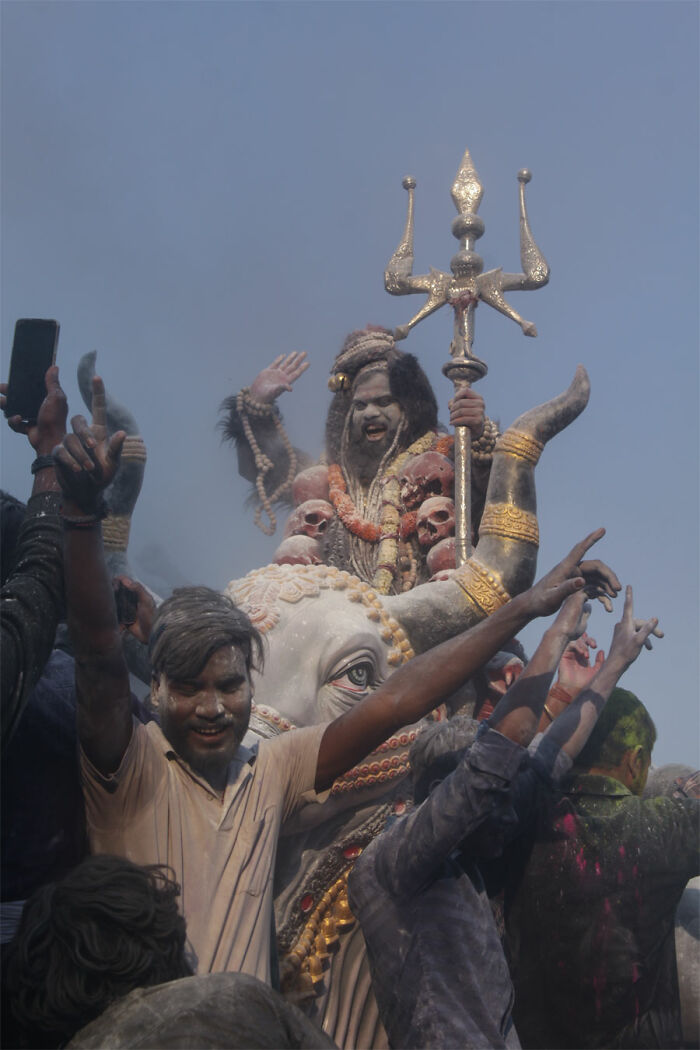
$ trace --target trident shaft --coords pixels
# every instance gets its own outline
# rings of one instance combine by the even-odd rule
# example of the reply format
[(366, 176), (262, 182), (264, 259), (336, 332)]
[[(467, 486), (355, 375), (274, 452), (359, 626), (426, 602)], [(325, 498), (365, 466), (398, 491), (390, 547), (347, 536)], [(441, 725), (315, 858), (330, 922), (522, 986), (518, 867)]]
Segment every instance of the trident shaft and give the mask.
[[(416, 181), (411, 175), (403, 179), (402, 185), (408, 192), (408, 210), (404, 234), (385, 271), (385, 288), (390, 294), (401, 295), (423, 292), (427, 295), (425, 303), (409, 323), (394, 330), (395, 339), (405, 338), (414, 326), (445, 304), (451, 305), (454, 312), (454, 328), (449, 360), (441, 369), (457, 390), (474, 383), (487, 373), (487, 365), (473, 354), (475, 308), (482, 300), (519, 324), (524, 335), (537, 336), (535, 325), (525, 320), (506, 302), (503, 293), (510, 290), (532, 290), (545, 285), (549, 278), (549, 268), (531, 233), (525, 202), (524, 185), (531, 180), (531, 173), (524, 169), (519, 172), (520, 242), (521, 273), (506, 273), (500, 268), (483, 273), (483, 259), (474, 250), (475, 241), (484, 233), (485, 225), (477, 212), (484, 191), (467, 149), (450, 192), (459, 214), (452, 224), (452, 233), (460, 242), (460, 247), (450, 262), (451, 274), (431, 268), (427, 275), (413, 275), (414, 195)], [(460, 425), (455, 432), (455, 459), (456, 563), (459, 568), (469, 557), (471, 548), (471, 431)]]

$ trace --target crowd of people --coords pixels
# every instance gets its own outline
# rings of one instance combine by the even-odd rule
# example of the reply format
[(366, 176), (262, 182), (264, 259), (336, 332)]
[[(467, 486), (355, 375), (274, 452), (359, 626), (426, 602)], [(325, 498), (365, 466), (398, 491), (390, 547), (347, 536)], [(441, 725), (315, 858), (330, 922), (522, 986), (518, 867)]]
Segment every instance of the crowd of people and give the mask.
[[(681, 777), (668, 797), (642, 798), (657, 730), (643, 704), (617, 682), (659, 631), (657, 619), (636, 619), (630, 586), (606, 656), (586, 632), (593, 599), (609, 607), (622, 588), (613, 570), (586, 556), (604, 529), (577, 541), (558, 565), (472, 626), (403, 663), (336, 718), (247, 746), (254, 672), (265, 675), (265, 644), (252, 620), (226, 596), (203, 586), (178, 589), (157, 607), (137, 581), (111, 579), (102, 544), (105, 492), (118, 474), (124, 431), (108, 432), (103, 382), (94, 378), (91, 422), (77, 415), (66, 434), (67, 405), (54, 367), (46, 373), (47, 394), (36, 421), (8, 420), (35, 450), (33, 491), (25, 507), (3, 494), (2, 661), (3, 830), (2, 857), (3, 1024), (5, 1045), (23, 1047), (94, 1046), (324, 1047), (337, 1045), (280, 991), (273, 905), (278, 840), (303, 805), (325, 806), (333, 783), (399, 729), (416, 723), (492, 666), (501, 684), (476, 711), (424, 725), (410, 751), (413, 804), (390, 818), (352, 864), (348, 902), (363, 931), (379, 1016), (390, 1047), (682, 1047), (673, 917), (687, 881), (700, 872), (697, 779)], [(279, 359), (226, 408), (225, 428), (268, 516), (300, 478), (304, 497), (330, 506), (321, 532), (282, 554), (279, 561), (324, 562), (358, 575), (381, 594), (405, 590), (431, 578), (397, 481), (408, 458), (428, 453), (450, 458), (429, 384), (415, 359), (397, 349), (389, 332), (373, 328), (351, 334), (334, 364), (324, 460), (319, 471), (286, 440), (275, 401), (306, 369), (303, 354)], [(470, 427), (475, 445), (474, 534), (493, 528), (483, 497), (498, 436), (479, 396), (465, 389), (451, 403), (451, 423)], [(147, 698), (133, 696), (114, 586), (129, 589), (139, 606), (127, 630), (149, 649), (151, 684)], [(529, 661), (513, 640), (526, 624), (553, 616)]]

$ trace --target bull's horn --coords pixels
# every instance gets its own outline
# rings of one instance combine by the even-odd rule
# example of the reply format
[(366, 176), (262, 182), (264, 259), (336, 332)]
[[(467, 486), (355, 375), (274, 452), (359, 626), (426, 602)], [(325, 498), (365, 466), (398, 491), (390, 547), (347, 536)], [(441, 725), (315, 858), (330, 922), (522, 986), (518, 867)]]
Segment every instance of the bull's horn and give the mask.
[(557, 397), (524, 413), (498, 440), (495, 448), (485, 506), (480, 526), (478, 543), (472, 556), (452, 580), (424, 584), (408, 592), (383, 599), (390, 614), (402, 624), (416, 652), (423, 651), (480, 621), (512, 597), (531, 586), (535, 576), (539, 538), (536, 511), (534, 468), (547, 441), (571, 423), (585, 409), (590, 393), (590, 383), (585, 369), (579, 365), (570, 387)]

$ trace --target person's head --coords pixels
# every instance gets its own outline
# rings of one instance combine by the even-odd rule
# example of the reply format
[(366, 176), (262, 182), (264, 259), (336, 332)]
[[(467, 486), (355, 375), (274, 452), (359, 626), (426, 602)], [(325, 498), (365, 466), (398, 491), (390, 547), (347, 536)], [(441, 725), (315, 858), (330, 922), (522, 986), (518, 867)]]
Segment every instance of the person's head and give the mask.
[(613, 777), (629, 788), (634, 794), (641, 795), (645, 785), (657, 734), (655, 726), (646, 708), (634, 694), (621, 688), (614, 688), (586, 744), (576, 760), (576, 771), (581, 772), (592, 772)]
[(179, 588), (159, 608), (155, 617), (149, 643), (152, 675), (151, 701), (159, 716), (162, 731), (175, 750), (196, 771), (211, 781), (220, 781), (248, 728), (252, 697), (250, 667), (261, 667), (263, 658), (261, 637), (249, 619), (228, 597), (206, 587)]
[(326, 424), (326, 449), (331, 462), (340, 462), (344, 458), (349, 459), (349, 466), (361, 472), (368, 467), (377, 467), (387, 453), (405, 448), (427, 431), (437, 426), (437, 404), (430, 383), (415, 357), (399, 350), (389, 330), (375, 326), (349, 333), (334, 363), (329, 384), (334, 393)]
[(60, 881), (43, 886), (28, 899), (10, 949), (6, 969), (7, 992), (13, 1014), (28, 1043), (43, 1047), (69, 1039), (76, 1031), (101, 1014), (114, 1001), (138, 987), (152, 986), (193, 974), (186, 952), (186, 924), (177, 907), (179, 887), (160, 866), (141, 867), (124, 858), (105, 855), (89, 857)]

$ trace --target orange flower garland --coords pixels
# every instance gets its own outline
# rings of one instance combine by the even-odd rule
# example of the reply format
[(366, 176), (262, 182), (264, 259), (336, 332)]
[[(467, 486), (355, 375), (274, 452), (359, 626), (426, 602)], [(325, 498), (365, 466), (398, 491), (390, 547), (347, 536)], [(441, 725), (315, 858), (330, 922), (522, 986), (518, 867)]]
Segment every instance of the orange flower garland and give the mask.
[(417, 440), (407, 449), (394, 458), (381, 480), (383, 493), (380, 524), (361, 517), (347, 492), (346, 482), (339, 464), (330, 464), (328, 470), (330, 499), (343, 525), (352, 533), (367, 542), (380, 544), (377, 554), (377, 566), (371, 583), (379, 593), (388, 594), (396, 572), (398, 557), (398, 542), (401, 529), (399, 472), (409, 459), (452, 440), (449, 436), (437, 438), (436, 432), (430, 431)]

